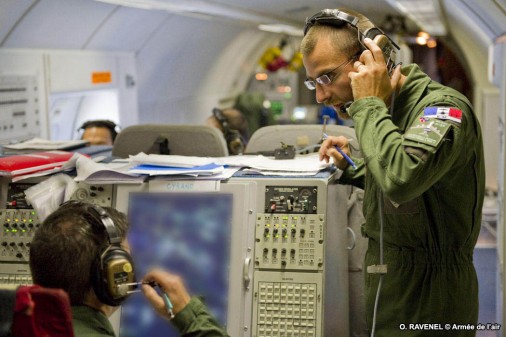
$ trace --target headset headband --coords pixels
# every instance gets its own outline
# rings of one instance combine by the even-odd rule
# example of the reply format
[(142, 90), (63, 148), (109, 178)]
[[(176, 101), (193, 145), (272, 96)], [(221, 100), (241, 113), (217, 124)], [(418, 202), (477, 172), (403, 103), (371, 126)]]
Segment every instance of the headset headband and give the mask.
[(379, 34), (385, 35), (395, 48), (399, 50), (399, 46), (386, 34), (379, 28), (375, 26), (369, 29), (365, 32), (361, 31), (358, 26), (359, 20), (357, 17), (336, 9), (324, 9), (310, 17), (306, 18), (304, 29), (304, 37), (311, 27), (317, 24), (325, 25), (340, 28), (348, 24), (354, 27), (362, 37), (366, 36), (372, 39)]
[[(60, 207), (84, 207), (86, 212), (91, 209), (92, 213), (91, 216), (99, 226), (101, 223), (105, 228), (108, 236), (108, 240), (111, 245), (120, 245), (122, 240), (119, 232), (113, 221), (105, 210), (101, 207), (97, 205), (89, 203), (79, 201), (75, 200), (70, 200), (61, 204)], [(88, 222), (91, 219), (87, 219)]]
[(104, 226), (108, 235), (108, 240), (111, 245), (119, 245), (122, 240), (118, 230), (115, 225), (113, 221), (104, 209), (98, 205), (90, 204), (90, 209), (94, 211), (98, 217), (100, 221)]
[(225, 126), (222, 124), (226, 124), (225, 127), (228, 127), (228, 122), (225, 116), (224, 115), (222, 110), (218, 108), (213, 108), (213, 116), (219, 121), (222, 126)]
[(324, 25), (328, 25), (338, 27), (343, 27), (347, 23), (351, 24), (352, 26), (357, 27), (359, 20), (357, 17), (353, 16), (341, 11), (334, 9), (325, 9), (306, 19), (304, 27), (304, 36), (307, 32), (314, 24), (320, 23)]

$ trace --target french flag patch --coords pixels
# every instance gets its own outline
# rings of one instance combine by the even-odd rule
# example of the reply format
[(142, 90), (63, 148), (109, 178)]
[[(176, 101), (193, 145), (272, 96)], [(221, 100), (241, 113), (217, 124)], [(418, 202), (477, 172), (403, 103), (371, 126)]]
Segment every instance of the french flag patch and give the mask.
[(461, 123), (462, 115), (462, 111), (456, 108), (450, 107), (426, 107), (424, 110), (424, 117), (427, 118), (433, 118), (451, 120), (458, 123)]

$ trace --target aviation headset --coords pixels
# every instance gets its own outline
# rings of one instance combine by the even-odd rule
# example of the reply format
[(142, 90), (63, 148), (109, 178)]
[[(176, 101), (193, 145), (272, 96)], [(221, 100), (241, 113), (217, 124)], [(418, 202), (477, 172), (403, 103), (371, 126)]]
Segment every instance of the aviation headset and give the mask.
[(214, 107), (213, 111), (213, 115), (222, 127), (224, 136), (226, 141), (229, 152), (229, 154), (235, 155), (243, 153), (245, 148), (245, 142), (239, 131), (234, 129), (230, 128), (229, 123), (222, 110)]
[(122, 238), (118, 229), (111, 218), (106, 211), (101, 206), (74, 200), (64, 202), (60, 207), (80, 207), (87, 222), (95, 228), (104, 228), (106, 232), (109, 245), (96, 258), (92, 264), (91, 269), (91, 283), (97, 297), (102, 303), (113, 306), (118, 306), (126, 299), (127, 295), (119, 291), (119, 285), (135, 282), (135, 273), (133, 265), (133, 261), (129, 253), (121, 247)]
[(363, 50), (367, 49), (363, 41), (365, 38), (369, 38), (375, 42), (381, 49), (383, 53), (389, 74), (390, 74), (395, 66), (396, 53), (396, 49), (399, 50), (399, 46), (378, 27), (374, 26), (362, 32), (358, 27), (359, 21), (357, 17), (336, 9), (325, 9), (306, 19), (304, 29), (304, 37), (313, 25), (323, 25), (341, 28), (348, 24), (355, 28), (358, 33), (358, 38)]

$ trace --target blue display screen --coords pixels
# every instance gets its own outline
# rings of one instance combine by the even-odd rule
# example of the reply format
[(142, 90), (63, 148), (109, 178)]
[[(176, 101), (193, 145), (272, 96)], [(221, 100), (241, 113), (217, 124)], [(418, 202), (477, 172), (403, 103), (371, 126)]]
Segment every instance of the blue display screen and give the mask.
[[(190, 294), (203, 297), (207, 306), (220, 323), (226, 326), (228, 295), (229, 249), (233, 199), (231, 194), (217, 193), (131, 193), (129, 200), (128, 216), (130, 225), (128, 237), (138, 281), (154, 266), (181, 275)], [(168, 322), (158, 316), (141, 293), (135, 293), (130, 296), (122, 306), (120, 329), (120, 337), (148, 336), (153, 337), (175, 337), (180, 335)]]

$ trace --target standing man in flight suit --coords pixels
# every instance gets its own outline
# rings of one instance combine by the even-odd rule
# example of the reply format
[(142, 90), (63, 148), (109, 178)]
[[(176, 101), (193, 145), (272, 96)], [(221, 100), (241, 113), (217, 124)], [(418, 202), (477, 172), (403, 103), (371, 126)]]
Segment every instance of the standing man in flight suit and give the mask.
[(432, 80), (415, 64), (390, 68), (389, 52), (384, 52), (366, 31), (374, 26), (368, 19), (359, 13), (347, 10), (324, 10), (306, 20), (301, 50), (307, 75), (306, 86), (316, 92), (316, 101), (335, 108), (342, 118), (352, 118), (364, 158), (352, 158), (358, 168), (353, 168), (335, 148), (340, 147), (346, 154), (351, 155), (346, 137), (330, 137), (322, 143), (319, 153), (322, 160), (332, 160), (344, 172), (339, 182), (364, 187), (364, 215), (367, 220), (362, 233), (369, 238), (365, 262), (367, 269), (365, 276), (366, 313), (369, 330), (378, 337), (405, 336), (475, 336), (475, 330), (461, 330), (459, 326), (470, 324), (476, 326), (478, 315), (478, 283), (473, 261), (473, 251), (480, 231), (482, 206), (484, 194), (484, 163), (482, 139), (479, 123), (468, 100), (461, 94)]

